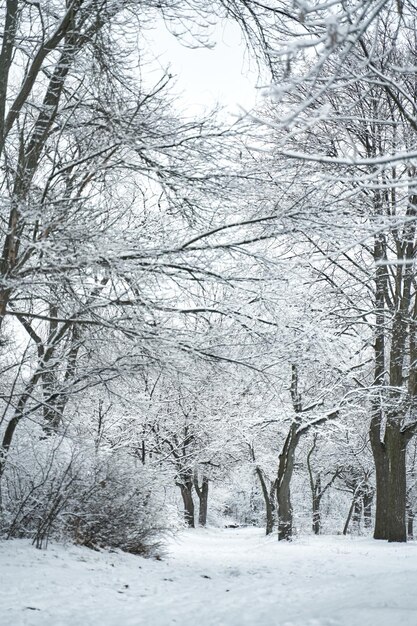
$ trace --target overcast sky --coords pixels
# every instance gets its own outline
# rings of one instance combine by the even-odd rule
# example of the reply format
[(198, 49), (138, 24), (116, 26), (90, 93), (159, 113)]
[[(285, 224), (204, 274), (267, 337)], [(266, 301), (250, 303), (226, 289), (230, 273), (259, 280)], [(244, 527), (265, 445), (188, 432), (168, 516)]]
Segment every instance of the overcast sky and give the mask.
[(170, 73), (174, 75), (176, 84), (175, 91), (180, 97), (180, 107), (186, 109), (189, 114), (199, 114), (205, 109), (211, 109), (218, 102), (227, 107), (230, 112), (239, 112), (239, 106), (248, 109), (253, 107), (260, 92), (256, 88), (258, 81), (258, 72), (255, 61), (250, 61), (239, 27), (234, 22), (220, 24), (214, 29), (211, 39), (215, 45), (211, 48), (191, 48), (183, 46), (178, 39), (167, 30), (163, 23), (157, 25), (153, 31), (148, 32), (146, 36), (154, 55), (158, 57), (157, 67), (169, 68)]

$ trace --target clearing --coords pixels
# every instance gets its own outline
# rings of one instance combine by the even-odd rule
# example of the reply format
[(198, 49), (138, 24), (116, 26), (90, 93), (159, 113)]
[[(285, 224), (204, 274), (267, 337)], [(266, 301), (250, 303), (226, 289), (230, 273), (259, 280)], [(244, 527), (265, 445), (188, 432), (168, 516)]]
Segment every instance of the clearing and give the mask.
[(363, 538), (337, 537), (302, 537), (291, 543), (278, 543), (275, 538), (265, 538), (259, 528), (188, 530), (169, 542), (167, 556), (163, 561), (149, 560), (122, 553), (98, 552), (75, 546), (51, 545), (46, 552), (37, 550), (24, 540), (0, 542), (0, 623), (5, 626), (325, 626), (415, 626), (417, 622), (417, 543), (395, 545)]

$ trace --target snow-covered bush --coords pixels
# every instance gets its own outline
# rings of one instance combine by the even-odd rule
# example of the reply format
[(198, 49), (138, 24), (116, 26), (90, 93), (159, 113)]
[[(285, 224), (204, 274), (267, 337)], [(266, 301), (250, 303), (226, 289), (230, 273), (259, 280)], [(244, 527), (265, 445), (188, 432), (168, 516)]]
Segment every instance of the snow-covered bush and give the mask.
[(127, 461), (125, 465), (112, 458), (101, 465), (96, 472), (84, 481), (81, 493), (76, 494), (73, 508), (69, 513), (65, 528), (75, 542), (90, 547), (107, 547), (118, 548), (132, 553), (146, 555), (155, 555), (161, 548), (161, 537), (170, 529), (172, 521), (167, 514), (167, 508), (161, 495), (160, 485), (155, 489), (157, 478), (153, 472), (139, 464), (133, 473), (131, 467)]
[(31, 439), (23, 437), (8, 460), (7, 470), (2, 478), (0, 532), (3, 537), (30, 537), (38, 548), (45, 547), (50, 538), (78, 543), (93, 548), (117, 548), (137, 554), (154, 555), (159, 552), (162, 535), (177, 524), (169, 508), (165, 504), (163, 492), (155, 469), (143, 465), (132, 458), (124, 451), (113, 451), (97, 452), (94, 447), (57, 436), (45, 438), (33, 437), (33, 431)]

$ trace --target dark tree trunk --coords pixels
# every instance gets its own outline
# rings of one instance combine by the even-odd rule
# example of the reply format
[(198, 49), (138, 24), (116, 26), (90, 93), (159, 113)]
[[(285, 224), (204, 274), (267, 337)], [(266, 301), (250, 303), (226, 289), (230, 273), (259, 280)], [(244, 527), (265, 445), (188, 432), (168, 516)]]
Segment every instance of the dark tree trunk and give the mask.
[(267, 484), (263, 473), (261, 468), (258, 465), (255, 470), (260, 482), (265, 504), (266, 514), (266, 536), (272, 533), (274, 528), (275, 522), (275, 514), (276, 510), (275, 503), (275, 496), (276, 482), (272, 483), (271, 489), (268, 490)]
[(388, 494), (388, 541), (393, 542), (407, 542), (406, 514), (407, 501), (406, 478), (406, 443), (403, 435), (399, 427), (398, 423), (392, 423), (388, 420), (385, 434), (387, 454), (389, 459)]
[(350, 508), (349, 509), (348, 515), (343, 529), (343, 535), (346, 535), (348, 531), (349, 525), (352, 518), (352, 517), (356, 503), (356, 499), (357, 497), (355, 492), (353, 496)]
[[(387, 517), (388, 513), (388, 475), (389, 469), (385, 446), (382, 440), (382, 434), (381, 430), (383, 421), (382, 408), (380, 404), (380, 399), (376, 397), (373, 402), (369, 433), (376, 474), (376, 501), (374, 539), (388, 539)], [(389, 278), (386, 267), (383, 263), (386, 256), (386, 242), (384, 237), (381, 233), (375, 237), (374, 244), (375, 278), (375, 342), (374, 346), (375, 360), (375, 372), (374, 385), (381, 388), (384, 384), (385, 372), (385, 353), (386, 347), (385, 334), (386, 330), (385, 315), (385, 295)], [(377, 191), (375, 195), (375, 208), (377, 213), (381, 213), (381, 194)]]
[[(312, 529), (315, 535), (320, 534), (321, 528), (321, 518), (320, 509), (321, 499), (321, 495), (313, 494), (312, 501)], [(320, 489), (320, 482), (319, 487)]]
[(409, 540), (413, 540), (414, 538), (413, 526), (414, 524), (414, 514), (412, 509), (408, 507), (407, 512), (407, 535)]
[(199, 486), (197, 473), (194, 478), (194, 485), (197, 495), (199, 499), (199, 511), (198, 522), (200, 526), (205, 527), (207, 523), (208, 504), (209, 484), (209, 479), (203, 475), (201, 487)]
[(381, 540), (388, 540), (388, 495), (389, 467), (388, 458), (386, 453), (385, 444), (381, 442), (380, 435), (380, 418), (378, 414), (371, 419), (370, 435), (370, 439), (374, 460), (376, 476), (376, 499), (375, 516), (374, 539)]
[[(417, 300), (414, 292), (415, 270), (413, 265), (416, 249), (416, 231), (417, 195), (413, 193), (408, 198), (407, 214), (408, 220), (401, 231), (393, 232), (399, 263), (395, 270), (395, 282), (394, 303), (386, 300), (389, 277), (385, 263), (387, 256), (386, 235), (380, 234), (374, 240), (375, 280), (375, 376), (374, 385), (378, 387), (383, 404), (379, 407), (376, 400), (371, 421), (370, 434), (376, 469), (377, 489), (375, 538), (382, 538), (392, 542), (405, 542), (407, 538), (406, 517), (406, 446), (416, 426), (411, 424), (404, 430), (404, 418), (415, 403), (417, 395), (417, 357), (416, 326)], [(378, 191), (375, 197), (376, 212), (381, 213), (381, 195)], [(382, 444), (382, 430), (383, 418), (387, 419)], [(385, 334), (389, 332), (389, 342), (385, 342)], [(387, 316), (386, 309), (395, 312)], [(402, 261), (407, 261), (403, 266)]]
[(349, 508), (348, 516), (347, 516), (345, 524), (343, 528), (343, 534), (346, 535), (349, 528), (350, 520), (352, 519), (352, 515), (355, 504), (355, 496), (353, 496), (353, 499), (351, 504)]
[(292, 365), (291, 389), (290, 390), (293, 407), (296, 414), (296, 419), (291, 425), (279, 458), (278, 472), (276, 484), (278, 508), (278, 540), (291, 540), (293, 533), (293, 514), (290, 493), (290, 486), (294, 468), (295, 453), (300, 437), (299, 429), (300, 425), (300, 415), (302, 408), (301, 397), (298, 391), (298, 370), (296, 365)]
[(272, 533), (274, 529), (276, 522), (277, 507), (276, 496), (276, 480), (271, 483), (269, 494), (269, 512), (267, 508), (267, 516), (266, 533), (267, 535)]
[(189, 480), (185, 483), (180, 485), (180, 488), (184, 506), (184, 519), (186, 524), (191, 528), (195, 528), (194, 511), (194, 504), (192, 494), (192, 490), (193, 484)]
[(290, 486), (294, 468), (295, 455), (295, 451), (299, 441), (298, 424), (294, 422), (291, 426), (281, 453), (279, 457), (279, 462), (277, 484), (278, 522), (278, 540), (291, 540), (293, 532), (293, 513), (290, 494)]
[(376, 502), (374, 538), (387, 540), (393, 542), (403, 542), (407, 541), (406, 518), (406, 440), (398, 424), (392, 422), (387, 424), (383, 443), (371, 439), (376, 471)]
[(278, 537), (279, 541), (284, 540), (291, 540), (293, 535), (293, 514), (290, 495), (290, 480), (286, 480), (281, 486), (278, 493), (278, 509), (279, 513), (278, 524)]
[(203, 482), (201, 490), (202, 495), (200, 499), (199, 508), (199, 526), (205, 527), (207, 523), (208, 504), (209, 482), (208, 477), (203, 477)]

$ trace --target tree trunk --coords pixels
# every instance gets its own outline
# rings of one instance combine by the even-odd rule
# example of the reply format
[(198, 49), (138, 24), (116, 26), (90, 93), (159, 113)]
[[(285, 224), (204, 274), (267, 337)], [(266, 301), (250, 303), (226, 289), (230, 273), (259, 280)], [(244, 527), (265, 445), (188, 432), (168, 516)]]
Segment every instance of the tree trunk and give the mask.
[(180, 488), (184, 506), (184, 518), (186, 525), (191, 528), (195, 528), (194, 511), (194, 504), (192, 496), (192, 482), (187, 482), (180, 485)]
[(389, 467), (388, 458), (386, 453), (385, 444), (381, 442), (380, 435), (380, 420), (379, 415), (372, 418), (370, 429), (370, 440), (373, 454), (376, 476), (376, 497), (375, 516), (374, 539), (384, 540), (388, 539), (388, 495)]
[(406, 514), (407, 501), (406, 484), (406, 443), (398, 423), (393, 423), (388, 419), (385, 435), (387, 453), (389, 461), (388, 488), (388, 542), (407, 542)]
[(277, 484), (278, 518), (278, 540), (291, 540), (293, 532), (293, 514), (290, 493), (290, 486), (294, 468), (295, 452), (299, 439), (297, 432), (298, 424), (292, 424), (291, 428), (286, 440), (282, 451), (279, 457), (279, 464)]
[(272, 533), (274, 528), (275, 522), (275, 487), (276, 489), (275, 481), (272, 485), (270, 490), (268, 490), (264, 474), (258, 465), (255, 470), (260, 482), (265, 504), (266, 514), (266, 536)]
[(202, 498), (200, 499), (199, 512), (199, 526), (205, 527), (207, 523), (208, 503), (209, 481), (205, 476), (203, 479), (202, 492)]
[(278, 509), (279, 513), (278, 532), (278, 537), (279, 541), (284, 540), (291, 540), (293, 533), (293, 514), (290, 496), (290, 480), (286, 480), (281, 486), (278, 493)]
[(269, 514), (267, 508), (267, 516), (266, 533), (267, 535), (272, 533), (274, 529), (276, 522), (277, 505), (276, 500), (276, 480), (271, 483), (269, 494)]
[[(382, 441), (382, 428), (383, 418), (380, 398), (376, 396), (373, 402), (369, 433), (376, 474), (376, 501), (374, 539), (388, 539), (387, 518), (388, 514), (388, 480), (389, 466), (384, 443)], [(374, 384), (376, 388), (383, 388), (385, 380), (385, 356), (386, 346), (385, 335), (386, 331), (385, 308), (385, 296), (388, 279), (387, 269), (383, 262), (386, 256), (386, 242), (384, 237), (381, 233), (375, 237), (374, 244), (375, 278), (375, 342), (374, 346), (375, 362), (375, 373)], [(377, 190), (374, 197), (376, 213), (380, 214), (382, 210), (381, 205), (381, 195)]]
[(194, 477), (194, 485), (197, 495), (199, 499), (199, 513), (198, 520), (199, 526), (205, 527), (207, 523), (208, 502), (209, 484), (209, 479), (203, 475), (201, 488), (198, 483), (198, 477), (196, 474)]
[(387, 540), (388, 538), (388, 484), (389, 480), (388, 469), (388, 461), (385, 454), (374, 456), (375, 467), (376, 471), (376, 497), (375, 514), (374, 539)]
[(313, 494), (312, 501), (312, 529), (315, 535), (320, 534), (321, 528), (321, 516), (320, 512), (321, 496), (319, 495)]
[(356, 503), (356, 491), (353, 495), (353, 497), (346, 521), (343, 530), (343, 535), (347, 535), (348, 529)]
[(412, 509), (408, 507), (407, 514), (407, 536), (409, 540), (413, 540), (414, 538), (413, 528), (414, 518), (414, 514)]
[(290, 496), (290, 486), (294, 467), (295, 453), (300, 437), (298, 430), (300, 425), (300, 419), (299, 415), (302, 408), (301, 397), (298, 391), (298, 370), (296, 365), (292, 365), (291, 387), (290, 390), (293, 407), (296, 414), (296, 420), (292, 423), (279, 458), (278, 474), (276, 483), (277, 487), (278, 517), (278, 540), (291, 540), (293, 532), (293, 517), (292, 506)]
[(376, 502), (374, 538), (387, 540), (393, 542), (403, 542), (407, 541), (406, 516), (406, 441), (398, 424), (392, 421), (388, 421), (385, 433), (384, 444), (372, 437), (372, 428), (371, 432), (371, 441), (375, 464), (376, 474)]

